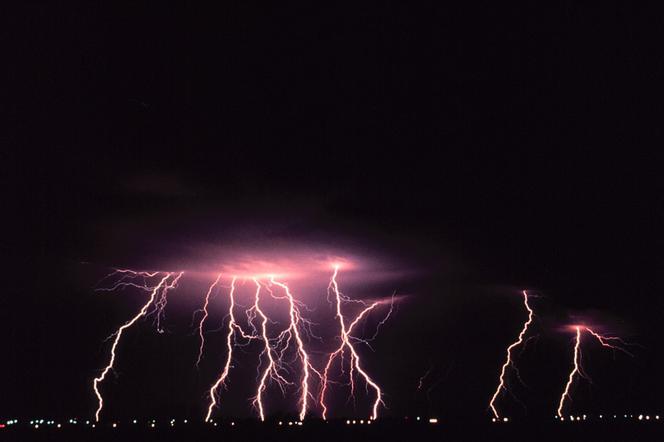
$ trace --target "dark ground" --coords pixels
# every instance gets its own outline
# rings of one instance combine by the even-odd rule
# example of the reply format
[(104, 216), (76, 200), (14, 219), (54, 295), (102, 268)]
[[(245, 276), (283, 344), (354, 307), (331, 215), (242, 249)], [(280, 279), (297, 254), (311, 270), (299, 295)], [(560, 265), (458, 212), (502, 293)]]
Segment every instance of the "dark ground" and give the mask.
[(494, 424), (472, 422), (440, 423), (433, 425), (425, 423), (415, 424), (405, 424), (392, 421), (383, 421), (371, 426), (348, 426), (341, 422), (325, 424), (310, 421), (301, 427), (277, 427), (273, 424), (239, 423), (234, 427), (227, 426), (211, 429), (190, 424), (185, 427), (153, 429), (140, 428), (118, 429), (94, 429), (82, 427), (63, 429), (42, 429), (36, 430), (25, 427), (2, 431), (0, 440), (63, 441), (161, 441), (263, 441), (383, 441), (387, 440), (406, 441), (432, 441), (437, 440), (460, 441), (570, 441), (591, 440), (614, 441), (660, 441), (664, 435), (664, 422), (592, 423), (566, 423), (546, 422)]

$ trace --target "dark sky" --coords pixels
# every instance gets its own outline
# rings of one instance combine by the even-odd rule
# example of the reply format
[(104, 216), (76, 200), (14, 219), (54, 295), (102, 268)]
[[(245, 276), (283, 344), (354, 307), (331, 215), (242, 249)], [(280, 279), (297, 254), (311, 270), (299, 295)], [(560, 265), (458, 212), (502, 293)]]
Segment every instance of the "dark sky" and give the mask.
[[(664, 360), (660, 356), (664, 219), (661, 144), (662, 98), (661, 14), (642, 5), (578, 2), (509, 6), (492, 2), (433, 8), (386, 1), (298, 5), (285, 1), (268, 7), (252, 2), (225, 2), (216, 9), (165, 6), (157, 1), (125, 7), (87, 3), (66, 8), (32, 0), (3, 32), (12, 45), (4, 55), (2, 182), (2, 228), (3, 294), (0, 298), (2, 340), (0, 416), (89, 415), (95, 406), (89, 383), (104, 364), (108, 348), (101, 341), (140, 307), (141, 295), (102, 296), (93, 292), (97, 279), (112, 266), (150, 268), (205, 261), (198, 250), (230, 241), (266, 244), (267, 250), (285, 242), (342, 245), (409, 270), (382, 289), (409, 294), (366, 357), (368, 366), (384, 386), (391, 415), (429, 413), (452, 417), (484, 417), (506, 346), (517, 334), (524, 317), (519, 290), (533, 289), (539, 339), (518, 360), (526, 387), (515, 384), (514, 393), (526, 404), (528, 416), (552, 416), (571, 359), (570, 333), (558, 330), (577, 316), (642, 345), (633, 358), (612, 355), (588, 339), (583, 361), (595, 384), (578, 386), (573, 410), (591, 412), (662, 410)], [(187, 323), (195, 305), (175, 303), (168, 313), (174, 332), (162, 337), (145, 324), (125, 341), (118, 377), (107, 384), (110, 416), (199, 416), (216, 362), (197, 374), (192, 365), (196, 342)], [(432, 366), (430, 398), (415, 393), (416, 379)], [(500, 403), (507, 414), (523, 417), (526, 411), (507, 394)], [(248, 414), (247, 401), (236, 391), (234, 412)]]

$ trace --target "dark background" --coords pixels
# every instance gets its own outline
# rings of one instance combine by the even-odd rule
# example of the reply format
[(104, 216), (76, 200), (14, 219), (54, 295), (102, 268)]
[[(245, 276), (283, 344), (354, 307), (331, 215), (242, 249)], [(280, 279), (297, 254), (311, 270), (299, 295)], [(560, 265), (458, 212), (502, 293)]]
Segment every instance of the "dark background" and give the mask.
[[(570, 364), (570, 333), (559, 329), (576, 315), (641, 345), (634, 358), (611, 354), (587, 339), (583, 361), (594, 384), (579, 383), (571, 410), (590, 413), (661, 412), (664, 389), (661, 352), (663, 211), (661, 169), (662, 71), (660, 11), (644, 5), (581, 1), (523, 5), (464, 2), (464, 6), (407, 5), (399, 2), (291, 3), (224, 2), (215, 9), (167, 6), (162, 3), (55, 5), (30, 0), (2, 31), (9, 46), (3, 56), (2, 240), (3, 285), (0, 308), (2, 339), (0, 417), (92, 415), (95, 404), (89, 383), (106, 361), (108, 348), (101, 341), (140, 307), (141, 297), (100, 296), (92, 291), (97, 280), (111, 266), (144, 268), (176, 260), (189, 243), (220, 242), (245, 222), (256, 225), (261, 237), (300, 240), (313, 236), (340, 237), (370, 254), (398, 256), (405, 267), (418, 270), (392, 288), (411, 295), (383, 331), (367, 363), (384, 387), (391, 416), (430, 414), (447, 418), (484, 417), (506, 346), (516, 336), (524, 316), (518, 291), (531, 288), (539, 319), (532, 329), (541, 336), (518, 360), (527, 389), (514, 381), (514, 393), (526, 404), (528, 416), (552, 416)], [(191, 310), (171, 313), (174, 333), (159, 337), (147, 324), (123, 341), (118, 378), (107, 383), (108, 416), (200, 417), (214, 362), (206, 375), (192, 369), (196, 343), (187, 324)], [(506, 394), (498, 404), (505, 414), (521, 418), (527, 411)], [(417, 379), (433, 366), (424, 386), (431, 394), (415, 393)], [(234, 414), (249, 414), (249, 406), (238, 397)]]

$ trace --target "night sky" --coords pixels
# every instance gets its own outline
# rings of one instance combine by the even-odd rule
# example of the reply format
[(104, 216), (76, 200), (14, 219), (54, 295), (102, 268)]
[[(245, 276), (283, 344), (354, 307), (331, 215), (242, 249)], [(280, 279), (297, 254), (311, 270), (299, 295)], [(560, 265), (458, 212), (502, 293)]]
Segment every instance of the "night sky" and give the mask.
[[(87, 3), (69, 8), (32, 0), (3, 33), (12, 43), (4, 55), (1, 164), (2, 208), (0, 327), (2, 334), (0, 417), (91, 416), (96, 405), (90, 382), (106, 362), (109, 345), (102, 340), (135, 313), (145, 299), (143, 293), (96, 294), (96, 282), (114, 267), (162, 270), (209, 270), (224, 259), (224, 246), (260, 248), (276, 255), (297, 245), (321, 251), (343, 250), (371, 261), (374, 271), (392, 276), (356, 284), (359, 291), (377, 296), (406, 295), (374, 344), (375, 353), (362, 349), (368, 368), (385, 389), (388, 416), (427, 414), (448, 418), (489, 418), (487, 407), (507, 345), (514, 340), (525, 317), (519, 291), (530, 289), (537, 318), (532, 332), (539, 335), (517, 359), (524, 386), (513, 380), (513, 391), (525, 408), (506, 393), (499, 402), (502, 412), (513, 417), (553, 415), (570, 366), (572, 334), (563, 327), (581, 319), (637, 344), (634, 358), (612, 353), (585, 339), (584, 365), (594, 384), (578, 383), (571, 409), (578, 412), (664, 412), (661, 346), (664, 285), (664, 186), (661, 150), (662, 94), (661, 15), (640, 5), (580, 2), (507, 6), (493, 2), (434, 8), (386, 1), (297, 5), (290, 3), (225, 2), (216, 9), (169, 7), (157, 1), (125, 7)], [(122, 342), (117, 374), (104, 385), (109, 417), (202, 417), (206, 392), (224, 358), (221, 333), (211, 334), (204, 369), (194, 370), (197, 341), (189, 322), (209, 281), (191, 279), (172, 295), (166, 314), (170, 333), (157, 334), (148, 319)], [(230, 379), (226, 413), (249, 417), (249, 390)], [(431, 368), (423, 386), (430, 394), (416, 393), (418, 378)], [(237, 370), (252, 377), (255, 368), (247, 363)], [(359, 398), (357, 415), (366, 413), (368, 402)]]

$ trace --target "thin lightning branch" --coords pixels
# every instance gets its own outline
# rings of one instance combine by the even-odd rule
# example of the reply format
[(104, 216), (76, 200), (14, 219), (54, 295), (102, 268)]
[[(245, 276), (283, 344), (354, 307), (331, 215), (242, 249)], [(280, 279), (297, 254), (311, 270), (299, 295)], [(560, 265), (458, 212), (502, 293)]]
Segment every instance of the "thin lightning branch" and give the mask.
[(505, 383), (505, 377), (508, 367), (514, 367), (512, 357), (512, 351), (524, 342), (525, 335), (533, 319), (533, 311), (530, 307), (528, 301), (528, 295), (526, 289), (522, 292), (523, 294), (524, 305), (528, 313), (527, 321), (525, 321), (519, 334), (517, 340), (507, 347), (507, 351), (506, 360), (502, 366), (499, 378), (499, 383), (490, 401), (489, 405), (494, 415), (495, 419), (499, 419), (499, 414), (495, 406), (495, 402), (501, 391), (506, 390)]
[[(139, 319), (147, 314), (149, 308), (155, 301), (159, 292), (167, 287), (167, 280), (171, 277), (172, 273), (167, 273), (153, 289), (150, 297), (137, 314), (132, 319), (121, 326), (114, 334), (115, 338), (111, 348), (111, 358), (99, 377), (96, 377), (93, 382), (93, 388), (98, 401), (98, 406), (95, 415), (95, 420), (99, 422), (99, 417), (103, 407), (103, 398), (98, 388), (100, 383), (103, 382), (107, 375), (114, 365), (116, 357), (116, 350), (124, 331), (136, 323)], [(182, 274), (181, 272), (174, 281), (173, 283), (177, 282), (177, 280)]]
[(417, 386), (416, 391), (420, 391), (422, 388), (424, 384), (425, 379), (429, 376), (433, 369), (433, 365), (431, 365), (423, 375), (419, 378)]
[[(107, 275), (98, 282), (98, 284), (116, 275), (122, 275), (112, 286), (96, 288), (95, 290), (99, 292), (108, 292), (115, 291), (121, 288), (133, 287), (150, 292), (153, 287), (149, 287), (145, 281), (146, 278), (151, 278), (159, 274), (159, 272), (137, 271), (126, 269), (115, 269), (113, 272)], [(139, 284), (133, 281), (139, 277), (143, 277), (143, 284)]]
[(183, 274), (181, 271), (171, 282), (166, 284), (159, 294), (154, 302), (154, 310), (148, 314), (155, 313), (155, 320), (156, 328), (158, 333), (164, 333), (164, 329), (162, 328), (161, 323), (165, 316), (165, 310), (167, 305), (168, 299), (167, 294), (169, 290), (175, 288), (179, 280)]
[(574, 326), (576, 333), (575, 338), (573, 362), (573, 368), (568, 377), (566, 385), (560, 398), (557, 410), (557, 414), (560, 419), (564, 419), (562, 414), (566, 398), (571, 400), (570, 390), (576, 375), (586, 378), (581, 363), (581, 350), (580, 348), (582, 331), (585, 331), (597, 339), (602, 346), (612, 349), (614, 351), (618, 350), (630, 356), (634, 356), (629, 352), (618, 345), (610, 344), (611, 341), (617, 342), (622, 345), (630, 345), (618, 337), (611, 337), (604, 336), (594, 331), (588, 327), (576, 325)]
[[(395, 291), (390, 298), (390, 307), (388, 311), (384, 317), (380, 320), (376, 326), (374, 333), (370, 338), (363, 340), (368, 346), (368, 342), (372, 341), (376, 339), (379, 333), (380, 329), (388, 320), (392, 314), (394, 310), (394, 304), (396, 295)], [(381, 305), (381, 302), (376, 303)]]
[(199, 323), (199, 327), (198, 328), (200, 341), (199, 350), (195, 366), (198, 368), (203, 352), (205, 342), (203, 328), (205, 321), (208, 317), (208, 308), (210, 296), (214, 287), (219, 283), (222, 274), (220, 273), (212, 284), (209, 288), (206, 294), (205, 299), (204, 305), (202, 309), (203, 315)]
[(136, 275), (140, 275), (149, 277), (153, 277), (159, 274), (161, 272), (156, 271), (152, 272), (146, 271), (137, 271), (129, 269), (115, 269), (115, 271), (110, 275), (119, 273), (123, 274)]
[(616, 350), (620, 351), (628, 355), (633, 357), (634, 355), (623, 348), (616, 345), (609, 344), (612, 341), (616, 342), (622, 345), (631, 345), (618, 337), (609, 337), (601, 335), (597, 333), (591, 329), (585, 326), (585, 330), (595, 337), (599, 341), (602, 346), (609, 348), (615, 351)]
[(365, 307), (351, 323), (347, 327), (342, 311), (342, 301), (349, 299), (340, 293), (336, 278), (337, 278), (339, 267), (335, 266), (334, 271), (329, 286), (329, 291), (333, 292), (336, 309), (336, 318), (339, 323), (341, 343), (337, 349), (329, 355), (327, 362), (322, 374), (322, 385), (319, 402), (322, 409), (322, 415), (323, 419), (327, 419), (327, 413), (328, 409), (325, 400), (326, 395), (329, 382), (329, 373), (333, 362), (338, 356), (342, 356), (345, 348), (351, 353), (350, 364), (350, 375), (351, 397), (355, 389), (353, 374), (355, 370), (362, 376), (365, 381), (367, 386), (370, 386), (375, 391), (376, 397), (372, 406), (371, 420), (375, 420), (378, 415), (378, 409), (379, 405), (384, 404), (382, 398), (382, 392), (379, 386), (364, 370), (361, 365), (360, 357), (352, 343), (350, 334), (357, 323), (372, 310), (381, 303), (375, 302), (368, 306), (360, 301)]

